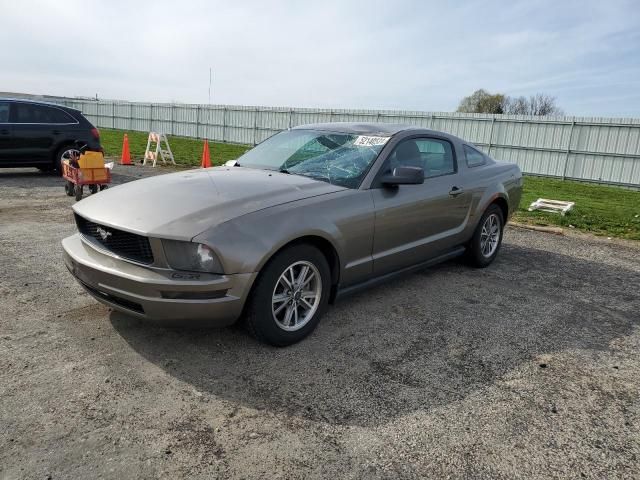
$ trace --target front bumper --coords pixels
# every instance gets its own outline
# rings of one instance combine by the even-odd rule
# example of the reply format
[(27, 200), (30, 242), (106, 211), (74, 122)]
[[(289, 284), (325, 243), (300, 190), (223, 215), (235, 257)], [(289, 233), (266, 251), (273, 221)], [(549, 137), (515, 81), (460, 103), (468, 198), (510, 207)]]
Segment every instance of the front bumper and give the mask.
[(233, 323), (240, 315), (256, 273), (226, 275), (206, 274), (192, 274), (166, 269), (153, 269), (140, 266), (98, 251), (83, 241), (79, 233), (62, 240), (65, 264), (69, 270), (88, 293), (101, 302), (117, 310), (136, 317), (173, 325), (224, 326)]

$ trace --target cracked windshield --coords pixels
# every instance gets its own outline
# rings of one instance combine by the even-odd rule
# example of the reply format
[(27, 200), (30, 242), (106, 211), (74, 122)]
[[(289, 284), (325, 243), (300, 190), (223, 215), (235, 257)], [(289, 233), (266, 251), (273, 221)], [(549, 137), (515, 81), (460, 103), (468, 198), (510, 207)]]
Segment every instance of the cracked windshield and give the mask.
[(253, 168), (274, 170), (286, 173), (306, 176), (333, 184), (349, 188), (358, 188), (369, 168), (389, 138), (384, 136), (370, 136), (309, 130), (291, 130), (274, 135), (238, 159), (239, 166)]

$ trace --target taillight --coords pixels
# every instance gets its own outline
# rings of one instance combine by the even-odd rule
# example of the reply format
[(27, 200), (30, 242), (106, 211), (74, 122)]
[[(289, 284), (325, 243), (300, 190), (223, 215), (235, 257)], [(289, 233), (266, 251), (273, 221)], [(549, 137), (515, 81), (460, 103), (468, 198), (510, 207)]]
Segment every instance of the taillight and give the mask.
[(91, 134), (95, 139), (99, 139), (100, 138), (100, 134), (98, 129), (96, 128), (92, 128), (91, 130)]

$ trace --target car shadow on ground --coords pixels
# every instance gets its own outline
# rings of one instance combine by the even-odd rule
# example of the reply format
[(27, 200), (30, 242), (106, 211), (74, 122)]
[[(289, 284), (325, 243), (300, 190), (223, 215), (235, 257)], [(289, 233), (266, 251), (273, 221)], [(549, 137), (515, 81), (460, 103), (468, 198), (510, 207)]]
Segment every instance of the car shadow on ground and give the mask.
[(0, 182), (4, 185), (18, 187), (23, 186), (27, 182), (31, 187), (34, 184), (45, 187), (53, 186), (58, 184), (62, 181), (59, 175), (52, 171), (41, 171), (36, 168), (19, 168), (17, 169), (0, 169)]
[(341, 425), (380, 425), (394, 418), (458, 401), (492, 383), (511, 370), (528, 363), (537, 372), (540, 355), (571, 349), (607, 350), (612, 340), (629, 334), (638, 321), (640, 273), (567, 256), (506, 244), (495, 264), (484, 270), (471, 269), (458, 262), (450, 262), (350, 297), (330, 308), (315, 333), (301, 343), (281, 350), (256, 343), (239, 327), (217, 330), (166, 329), (152, 326), (112, 311), (111, 324), (134, 350), (175, 377), (215, 396), (250, 407)]

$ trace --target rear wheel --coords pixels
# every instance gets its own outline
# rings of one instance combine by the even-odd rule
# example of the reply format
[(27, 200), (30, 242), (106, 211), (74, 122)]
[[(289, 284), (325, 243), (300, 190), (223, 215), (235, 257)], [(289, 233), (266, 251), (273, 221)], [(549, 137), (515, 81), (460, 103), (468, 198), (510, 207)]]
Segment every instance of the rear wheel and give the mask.
[(56, 155), (55, 162), (54, 166), (57, 171), (59, 175), (62, 175), (62, 164), (63, 160), (70, 160), (75, 153), (79, 155), (79, 151), (71, 145), (67, 145), (59, 149)]
[(277, 254), (264, 268), (256, 281), (247, 305), (246, 320), (249, 330), (258, 340), (276, 346), (287, 346), (302, 340), (314, 330), (327, 306), (330, 288), (330, 271), (326, 258), (316, 247), (302, 244), (290, 247)]
[(91, 194), (94, 194), (98, 192), (98, 185), (89, 185), (89, 190)]
[(80, 185), (75, 185), (75, 197), (76, 201), (78, 201), (82, 199), (83, 195), (83, 187)]
[(467, 254), (467, 258), (470, 264), (479, 268), (483, 268), (489, 265), (493, 262), (497, 255), (501, 245), (503, 234), (504, 221), (502, 211), (499, 206), (492, 204), (487, 209), (483, 215), (470, 242)]

